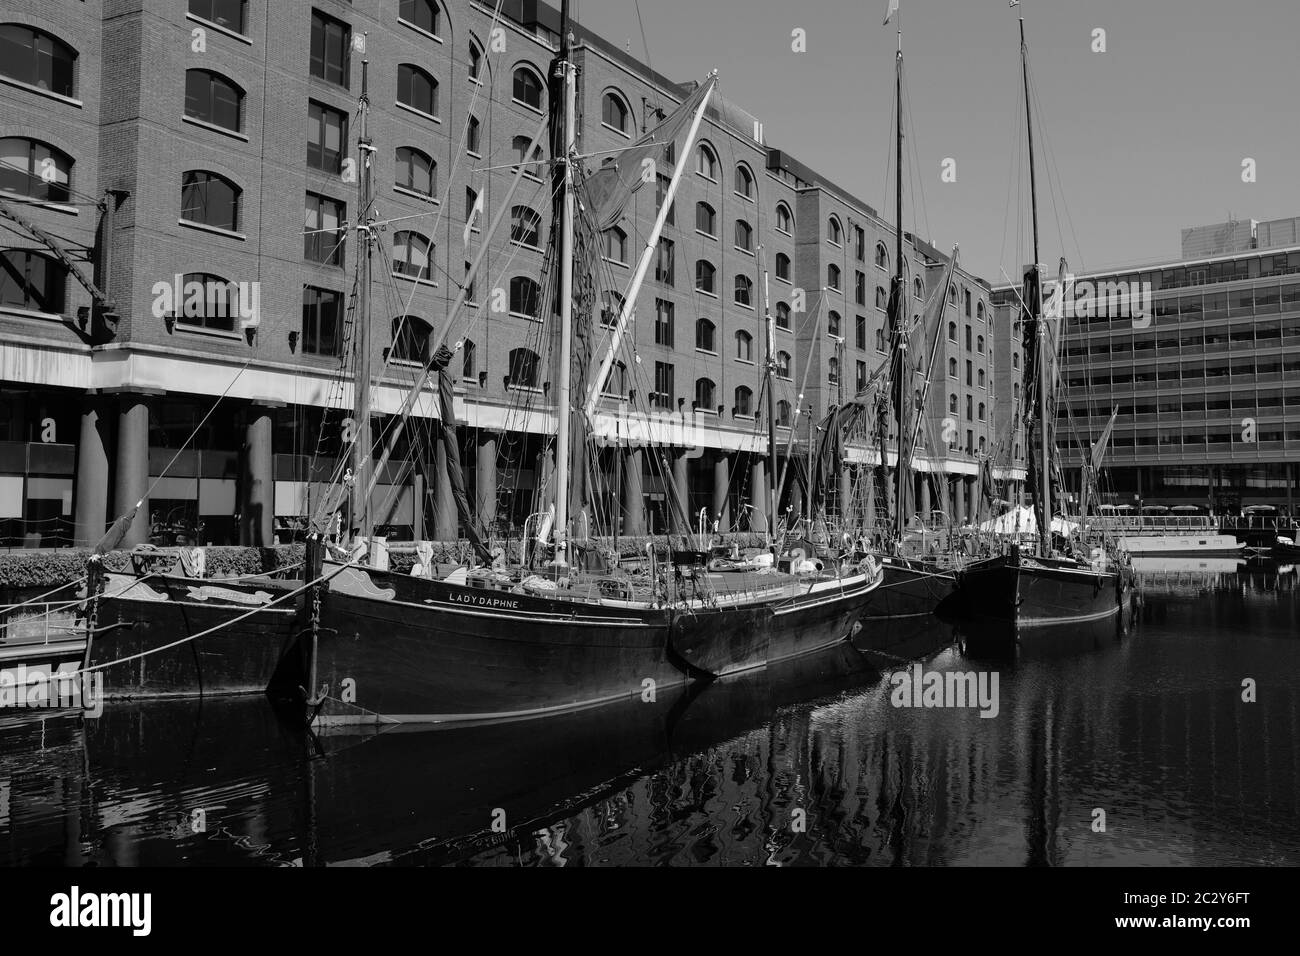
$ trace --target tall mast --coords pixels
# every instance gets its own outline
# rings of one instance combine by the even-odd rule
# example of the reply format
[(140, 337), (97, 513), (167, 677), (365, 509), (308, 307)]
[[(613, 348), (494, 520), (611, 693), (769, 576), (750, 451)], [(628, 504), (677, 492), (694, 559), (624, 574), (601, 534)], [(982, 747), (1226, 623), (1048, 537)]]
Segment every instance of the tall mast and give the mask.
[(1049, 424), (1047, 420), (1049, 375), (1048, 358), (1049, 352), (1046, 326), (1042, 316), (1042, 291), (1039, 260), (1039, 242), (1032, 118), (1024, 21), (1022, 16), (1019, 21), (1030, 177), (1033, 250), (1031, 293), (1026, 302), (1035, 331), (1038, 379), (1034, 415), (1040, 426), (1040, 459), (1038, 481), (1038, 493), (1041, 509), (1039, 536), (1039, 552), (1045, 556), (1050, 553), (1052, 512), (1050, 459), (1052, 453)]
[(370, 475), (372, 470), (371, 405), (371, 354), (370, 298), (372, 233), (371, 226), (372, 153), (374, 149), (368, 134), (368, 60), (362, 60), (362, 83), (359, 107), (361, 118), (358, 148), (361, 170), (357, 219), (357, 233), (360, 243), (359, 262), (358, 314), (355, 326), (355, 352), (353, 477), (351, 511), (351, 527), (367, 539), (371, 536), (373, 520), (369, 510)]
[[(901, 18), (900, 14), (896, 60), (896, 198), (895, 259), (896, 265), (892, 293), (891, 334), (894, 346), (892, 388), (895, 407), (897, 456), (895, 490), (895, 537), (900, 544), (904, 534), (910, 478), (910, 462), (904, 462), (905, 455), (910, 458), (910, 451), (905, 452), (906, 417), (906, 392), (905, 383), (907, 340), (902, 314), (903, 308), (903, 194), (902, 177), (903, 143), (901, 86), (903, 59), (901, 49)], [(880, 455), (884, 455), (883, 444)]]
[[(768, 462), (767, 487), (768, 505), (768, 533), (770, 541), (776, 532), (777, 502), (776, 480), (777, 460), (776, 416), (776, 401), (774, 391), (775, 353), (775, 321), (770, 309), (768, 277), (765, 262), (761, 262), (762, 273), (766, 340), (766, 375), (768, 422)], [(763, 257), (763, 250), (760, 244), (758, 253)]]
[(561, 44), (557, 68), (562, 74), (564, 97), (564, 122), (563, 187), (561, 237), (560, 317), (561, 321), (557, 402), (555, 521), (556, 559), (559, 564), (567, 563), (570, 427), (571, 411), (572, 293), (573, 283), (573, 228), (574, 210), (572, 156), (575, 151), (576, 88), (574, 67), (570, 60), (569, 31), (569, 0), (563, 0), (561, 16)]

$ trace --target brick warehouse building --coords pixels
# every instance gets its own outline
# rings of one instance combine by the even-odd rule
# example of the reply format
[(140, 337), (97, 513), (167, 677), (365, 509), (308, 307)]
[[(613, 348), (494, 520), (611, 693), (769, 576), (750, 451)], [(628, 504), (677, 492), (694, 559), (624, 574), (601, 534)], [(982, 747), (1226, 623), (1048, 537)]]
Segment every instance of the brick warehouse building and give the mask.
[[(1114, 408), (1120, 411), (1106, 457), (1109, 478), (1105, 496), (1110, 503), (1134, 505), (1194, 505), (1220, 514), (1253, 504), (1267, 504), (1294, 514), (1297, 484), (1295, 461), (1300, 447), (1300, 218), (1265, 222), (1235, 221), (1184, 230), (1180, 261), (1129, 266), (1076, 276), (1076, 294), (1090, 291), (1078, 284), (1091, 281), (1097, 290), (1094, 308), (1067, 322), (1062, 359), (1063, 396), (1058, 411), (1058, 436), (1073, 447), (1098, 440)], [(1100, 291), (1116, 283), (1142, 283), (1151, 289), (1151, 316), (1138, 320)], [(1000, 322), (1016, 323), (1019, 317), (1015, 291), (1001, 287), (993, 293)], [(1074, 449), (1065, 458), (1067, 486), (1077, 496), (1080, 454)]]
[[(367, 59), (377, 215), (389, 223), (376, 250), (371, 334), (377, 414), (395, 413), (456, 293), (478, 240), (463, 241), (466, 220), (477, 196), (491, 215), (546, 108), (546, 70), (558, 43), (556, 12), (543, 4), (512, 1), (494, 39), (492, 5), (468, 1), (54, 0), (0, 16), (0, 250), (0, 530), (7, 545), (88, 543), (153, 487), (127, 542), (145, 541), (152, 519), (202, 521), (207, 542), (266, 543), (309, 508), (309, 488), (339, 451), (339, 435), (320, 428), (323, 408), (350, 408), (351, 386), (340, 370), (355, 283), (355, 243), (348, 230), (359, 196), (347, 162), (354, 157), (362, 59)], [(639, 366), (610, 382), (611, 392), (644, 389), (654, 407), (695, 415), (694, 446), (677, 450), (671, 473), (691, 503), (735, 527), (752, 524), (747, 506), (761, 482), (762, 261), (771, 272), (771, 304), (778, 321), (778, 420), (785, 426), (819, 418), (881, 362), (893, 230), (867, 205), (764, 142), (761, 123), (720, 97), (707, 115), (639, 305), (633, 332)], [(521, 422), (510, 410), (517, 389), (547, 389), (552, 372), (520, 361), (521, 349), (541, 354), (536, 286), (550, 224), (549, 186), (541, 167), (523, 177), (509, 229), (493, 240), (456, 368), (462, 372), (456, 402), (472, 502), (483, 518), (520, 522), (541, 476), (540, 418)], [(935, 505), (972, 508), (976, 456), (993, 441), (996, 376), (985, 283), (962, 273), (948, 309), (955, 327), (940, 361), (955, 372), (933, 415), (960, 420), (944, 457), (921, 466), (945, 475)], [(592, 157), (628, 145), (690, 93), (577, 26), (578, 152)], [(391, 466), (379, 493), (397, 499), (390, 524), (450, 538), (457, 527), (443, 461), (421, 474)], [(601, 468), (621, 471), (625, 533), (663, 529), (664, 478), (635, 451), (603, 454)], [(175, 281), (256, 283), (259, 324), (247, 330), (227, 315), (190, 315), (158, 298)], [(617, 285), (625, 284), (654, 219), (657, 191), (643, 188), (606, 239), (604, 267)], [(911, 275), (937, 282), (943, 256), (908, 239)], [(488, 286), (508, 291), (509, 310), (492, 313)], [(850, 448), (850, 467), (863, 475), (872, 453)], [(802, 288), (806, 309), (790, 308)]]

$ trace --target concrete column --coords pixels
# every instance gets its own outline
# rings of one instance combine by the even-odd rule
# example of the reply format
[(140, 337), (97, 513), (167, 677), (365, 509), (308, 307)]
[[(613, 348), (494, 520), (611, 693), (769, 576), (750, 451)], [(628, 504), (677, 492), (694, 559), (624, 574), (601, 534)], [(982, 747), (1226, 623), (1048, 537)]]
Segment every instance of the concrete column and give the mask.
[(89, 395), (83, 402), (77, 451), (75, 488), (74, 523), (74, 542), (79, 547), (93, 547), (102, 537), (106, 529), (108, 500), (108, 460), (105, 433), (108, 424), (103, 417), (102, 401)]
[(476, 483), (474, 509), (480, 525), (487, 530), (496, 519), (497, 499), (497, 438), (495, 434), (487, 433), (480, 433), (475, 455)]
[(435, 492), (435, 539), (441, 541), (453, 541), (458, 539), (458, 518), (448, 470), (446, 451), (441, 441), (437, 441), (435, 455), (434, 477), (436, 481)]
[(272, 442), (273, 426), (271, 409), (256, 405), (249, 408), (246, 422), (240, 508), (240, 543), (246, 546), (266, 547), (274, 543), (274, 483)]
[[(132, 510), (147, 494), (149, 466), (148, 455), (149, 411), (146, 397), (138, 394), (125, 393), (120, 396), (114, 503), (115, 514), (121, 516)], [(120, 546), (130, 548), (147, 541), (150, 524), (149, 501), (143, 500)]]
[[(691, 513), (689, 490), (688, 463), (684, 451), (680, 449), (670, 450), (672, 479), (681, 513), (670, 503), (669, 516), (672, 533), (685, 534), (690, 532)], [(683, 525), (683, 514), (685, 518), (685, 528)]]
[(964, 477), (960, 475), (954, 476), (954, 510), (953, 517), (954, 523), (958, 526), (965, 524), (965, 500)]
[(629, 448), (623, 454), (623, 500), (622, 504), (623, 518), (623, 533), (628, 536), (645, 536), (645, 514), (643, 484), (643, 451), (639, 448)]
[(749, 503), (751, 507), (750, 518), (750, 530), (756, 533), (765, 533), (768, 529), (768, 515), (769, 501), (765, 460), (756, 456), (751, 466), (750, 490)]
[(930, 483), (926, 474), (918, 474), (919, 484), (919, 491), (918, 496), (919, 510), (924, 519), (928, 520), (931, 510), (931, 500)]
[(717, 520), (719, 531), (724, 532), (730, 531), (730, 518), (728, 504), (729, 470), (729, 458), (726, 452), (719, 451), (714, 454), (713, 517)]

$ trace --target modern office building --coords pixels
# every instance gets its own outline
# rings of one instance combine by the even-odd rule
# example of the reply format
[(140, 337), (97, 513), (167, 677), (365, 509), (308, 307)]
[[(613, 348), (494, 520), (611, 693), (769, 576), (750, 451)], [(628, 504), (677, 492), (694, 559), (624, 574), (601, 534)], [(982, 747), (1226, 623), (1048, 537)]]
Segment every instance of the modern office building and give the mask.
[[(1111, 503), (1135, 505), (1195, 505), (1221, 513), (1257, 503), (1293, 510), (1296, 494), (1296, 461), (1300, 454), (1300, 223), (1296, 218), (1263, 222), (1233, 221), (1183, 230), (1182, 260), (1079, 275), (1068, 293), (1062, 363), (1063, 388), (1057, 422), (1069, 487), (1077, 492), (1079, 457), (1100, 435), (1114, 409), (1119, 413), (1105, 459), (1110, 474), (1103, 490)], [(1018, 323), (1017, 291), (1002, 287), (992, 293), (1000, 321)], [(1132, 290), (1150, 295), (1149, 314), (1134, 315)]]
[[(548, 67), (558, 48), (559, 13), (543, 3), (509, 0), (498, 23), (494, 4), (462, 0), (51, 0), (0, 14), (0, 547), (95, 542), (108, 522), (144, 498), (127, 543), (147, 540), (153, 522), (201, 524), (208, 543), (269, 543), (309, 514), (339, 452), (352, 395), (350, 349), (356, 335), (359, 99), (365, 83), (378, 234), (370, 305), (375, 414), (393, 416), (423, 364), (520, 161), (529, 164), (450, 341), (458, 344), (456, 406), (471, 504), (486, 521), (522, 522), (548, 472), (545, 442), (558, 351), (540, 311), (553, 204), (545, 154), (524, 155), (548, 108)], [(709, 108), (638, 304), (639, 319), (600, 401), (610, 411), (623, 400), (689, 419), (691, 438), (658, 462), (641, 450), (604, 450), (593, 459), (606, 512), (622, 511), (622, 531), (665, 530), (667, 481), (724, 527), (761, 527), (754, 499), (763, 482), (764, 289), (777, 322), (777, 415), (782, 445), (803, 456), (803, 425), (855, 390), (884, 357), (884, 300), (892, 271), (892, 229), (865, 203), (766, 143), (760, 121), (720, 96)], [(668, 80), (611, 43), (574, 25), (579, 152), (592, 167), (655, 127), (695, 86)], [(968, 493), (979, 453), (991, 453), (998, 369), (984, 283), (964, 273), (950, 305), (955, 331), (943, 341), (947, 410), (956, 434), (927, 464), (954, 494)], [(410, 432), (415, 469), (390, 465), (379, 485), (387, 523), (423, 537), (453, 537), (458, 526), (443, 456), (429, 438), (432, 399)], [(614, 310), (652, 226), (671, 169), (660, 169), (656, 187), (634, 192), (623, 220), (604, 234), (601, 311)], [(904, 251), (921, 297), (942, 269), (942, 255), (909, 237)], [(862, 475), (874, 452), (850, 448), (850, 468)]]

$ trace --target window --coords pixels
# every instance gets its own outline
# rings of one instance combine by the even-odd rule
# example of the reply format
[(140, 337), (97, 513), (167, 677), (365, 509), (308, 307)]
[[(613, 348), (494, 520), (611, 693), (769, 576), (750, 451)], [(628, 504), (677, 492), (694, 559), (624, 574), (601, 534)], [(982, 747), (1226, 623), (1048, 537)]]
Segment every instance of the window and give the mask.
[(0, 191), (27, 197), (43, 202), (64, 203), (70, 200), (69, 186), (74, 162), (70, 157), (55, 148), (33, 139), (13, 137), (0, 139)]
[(510, 351), (508, 358), (508, 374), (506, 382), (507, 387), (538, 388), (539, 380), (539, 360), (537, 354), (526, 348), (517, 348)]
[(1014, 370), (1020, 368), (1020, 357), (1018, 353), (1013, 353), (1012, 360)]
[(185, 116), (236, 132), (242, 130), (242, 108), (244, 92), (233, 82), (211, 71), (200, 69), (186, 70)]
[(793, 217), (788, 207), (783, 203), (778, 203), (776, 210), (776, 230), (789, 234), (793, 233)]
[(734, 300), (737, 304), (748, 307), (752, 305), (752, 291), (753, 283), (748, 277), (741, 275), (736, 275), (734, 282)]
[(736, 358), (741, 361), (748, 362), (753, 362), (753, 337), (746, 331), (740, 330), (735, 333), (736, 349)]
[(855, 344), (858, 349), (863, 350), (867, 349), (867, 321), (865, 316), (858, 315), (855, 320)]
[(481, 124), (477, 117), (470, 116), (467, 123), (466, 138), (466, 148), (468, 153), (477, 157), (481, 154)]
[(24, 250), (2, 250), (0, 254), (0, 307), (15, 308), (51, 314), (60, 314), (65, 310), (66, 268), (51, 257), (36, 252)]
[(716, 390), (715, 383), (707, 378), (696, 379), (693, 408), (711, 412), (716, 409)]
[(984, 337), (981, 335), (976, 338), (976, 351), (981, 354), (983, 354), (985, 350), (985, 342)]
[(206, 171), (190, 171), (183, 174), (182, 183), (182, 202), (181, 219), (231, 231), (237, 231), (239, 226), (239, 209), (241, 190), (229, 180), (215, 173)]
[(984, 368), (977, 369), (977, 382), (979, 387), (984, 388), (986, 387), (986, 374)]
[(473, 340), (465, 339), (462, 345), (462, 379), (471, 382), (477, 381), (477, 348)]
[(840, 245), (842, 240), (842, 230), (838, 219), (834, 217), (829, 217), (827, 224), (827, 240), (836, 245)]
[(517, 159), (522, 163), (526, 162), (531, 158), (532, 162), (525, 170), (525, 175), (540, 180), (542, 175), (542, 167), (541, 162), (543, 155), (541, 145), (535, 147), (531, 157), (528, 156), (528, 147), (532, 144), (528, 136), (519, 135), (514, 137), (512, 141), (512, 148)]
[(615, 292), (607, 292), (604, 296), (600, 318), (602, 325), (608, 329), (616, 326), (625, 302), (624, 297)]
[(674, 379), (674, 367), (671, 363), (661, 362), (655, 362), (655, 386), (650, 398), (653, 407), (665, 409), (671, 409), (673, 405), (675, 396)]
[(716, 239), (716, 213), (712, 206), (705, 202), (697, 202), (696, 213), (696, 230), (706, 235)]
[(712, 353), (716, 352), (715, 343), (716, 328), (713, 322), (706, 318), (699, 318), (696, 323), (695, 345), (696, 349)]
[(425, 281), (432, 281), (431, 266), (434, 249), (432, 242), (417, 232), (404, 230), (395, 232), (393, 238), (393, 258), (392, 269), (394, 273)]
[(841, 335), (841, 315), (832, 309), (828, 314), (827, 329), (828, 334), (835, 336)]
[(69, 97), (75, 96), (75, 67), (78, 55), (72, 48), (58, 39), (40, 30), (16, 24), (0, 24), (0, 74), (43, 90)]
[(436, 163), (429, 155), (413, 147), (399, 147), (396, 151), (396, 186), (430, 198), (434, 197), (437, 188), (436, 173)]
[(839, 362), (837, 358), (831, 357), (828, 361), (828, 383), (833, 386), (839, 385)]
[(976, 311), (978, 320), (982, 322), (985, 320), (985, 305), (982, 300), (977, 303)]
[(972, 313), (972, 297), (969, 289), (963, 289), (964, 305), (964, 310), (966, 317), (970, 317)]
[(188, 0), (188, 13), (243, 35), (246, 31), (246, 22), (247, 0)]
[(876, 351), (882, 353), (886, 351), (886, 337), (883, 328), (875, 330), (875, 345)]
[(791, 329), (791, 316), (790, 307), (784, 302), (778, 302), (776, 308), (775, 323), (778, 328), (787, 329)]
[(775, 267), (776, 277), (780, 280), (791, 282), (791, 261), (789, 256), (784, 253), (777, 253), (775, 260)]
[(511, 214), (511, 240), (522, 245), (533, 247), (538, 247), (540, 243), (540, 229), (541, 217), (537, 212), (525, 206), (513, 206)]
[(970, 325), (966, 325), (964, 328), (965, 348), (968, 351), (972, 349), (972, 330)]
[[(347, 136), (348, 120), (347, 114), (311, 100), (309, 107), (307, 147), (307, 163), (309, 167), (329, 173), (337, 173), (341, 170)], [(399, 168), (401, 163), (399, 149)]]
[(860, 271), (855, 270), (855, 303), (858, 305), (865, 305), (866, 301), (865, 289), (866, 287), (866, 275)]
[(627, 260), (626, 256), (627, 236), (623, 230), (616, 226), (604, 231), (604, 254), (605, 258), (620, 264), (626, 264)]
[(972, 373), (973, 367), (973, 363), (968, 359), (965, 364), (966, 368), (965, 384), (969, 386), (973, 385), (973, 377)]
[(469, 77), (472, 81), (481, 82), (482, 72), (483, 58), (481, 49), (472, 41), (469, 45)]
[(181, 278), (185, 288), (192, 288), (192, 284), (203, 287), (202, 297), (186, 295), (184, 306), (176, 317), (178, 325), (199, 329), (231, 332), (235, 331), (235, 319), (240, 309), (238, 287), (220, 276), (204, 273), (188, 273)]
[(340, 292), (305, 286), (303, 292), (302, 315), (302, 347), (305, 354), (336, 356), (341, 352), (341, 324), (343, 296)]
[(913, 281), (913, 294), (915, 299), (923, 300), (924, 296), (924, 285), (922, 281), (918, 276)]
[(959, 414), (959, 397), (953, 392), (949, 397), (949, 412), (953, 414)]
[(628, 135), (629, 108), (617, 94), (608, 91), (604, 96), (602, 103), (602, 123), (622, 134)]
[[(473, 220), (478, 203), (478, 193), (472, 187), (466, 187), (465, 206), (465, 216), (467, 223)], [(476, 232), (478, 227), (474, 227)]]
[(865, 261), (865, 248), (866, 242), (865, 231), (860, 227), (854, 226), (855, 248), (855, 256), (858, 261)]
[(619, 361), (612, 364), (601, 389), (601, 394), (622, 397), (627, 395), (627, 369), (625, 363)]
[(875, 307), (882, 311), (886, 311), (888, 307), (888, 296), (883, 286), (877, 286), (875, 292)]
[(883, 242), (878, 242), (875, 249), (875, 253), (874, 262), (877, 267), (884, 269), (888, 268), (888, 255), (887, 250)]
[(674, 304), (668, 301), (656, 298), (655, 303), (655, 344), (671, 348), (675, 345), (674, 325), (675, 309)]
[(778, 351), (776, 359), (775, 375), (780, 378), (788, 380), (791, 376), (791, 357), (789, 353), (784, 351)]
[(776, 423), (778, 427), (782, 427), (789, 428), (791, 424), (791, 406), (789, 402), (785, 400), (780, 400), (777, 404), (777, 419)]
[(400, 0), (399, 7), (399, 18), (427, 32), (435, 35), (439, 34), (439, 7), (435, 0)]
[(675, 267), (674, 244), (671, 240), (661, 237), (658, 243), (655, 270), (655, 280), (669, 286), (674, 285), (675, 275)]
[(751, 417), (753, 414), (753, 394), (751, 389), (745, 386), (740, 386), (735, 389), (734, 395), (735, 399), (735, 406), (733, 412), (737, 417)]
[(717, 160), (710, 147), (704, 144), (700, 144), (697, 149), (697, 155), (696, 170), (698, 174), (708, 179), (716, 181)]
[(536, 281), (522, 276), (515, 276), (510, 280), (509, 289), (509, 311), (514, 315), (537, 319), (539, 314), (540, 286)]
[[(465, 295), (465, 302), (469, 305), (473, 305), (477, 302), (475, 289), (476, 281), (467, 281), (463, 287)], [(464, 276), (468, 280), (472, 266), (472, 264), (467, 261), (464, 264)]]
[(957, 327), (956, 323), (950, 321), (948, 324), (948, 340), (952, 342), (957, 342)]
[(831, 290), (840, 291), (840, 286), (841, 276), (839, 267), (831, 263), (827, 268), (827, 285)]
[(517, 67), (513, 74), (513, 81), (512, 94), (515, 101), (536, 110), (542, 110), (542, 84), (538, 74), (528, 67)]
[(868, 380), (867, 369), (867, 362), (859, 360), (856, 365), (855, 391), (861, 392), (866, 388)]
[(344, 203), (317, 194), (307, 192), (304, 245), (304, 256), (307, 260), (330, 265), (343, 266), (343, 249), (346, 235), (343, 225), (346, 218), (346, 208)]
[(980, 403), (978, 406), (978, 420), (983, 421), (986, 419), (986, 407), (985, 403)]
[(716, 268), (706, 260), (699, 260), (696, 264), (696, 290), (716, 296)]
[[(412, 64), (405, 63), (398, 66), (398, 88), (397, 99), (399, 103), (430, 116), (436, 116), (438, 109), (438, 84), (430, 74), (421, 68)], [(472, 118), (471, 128), (478, 122)]]
[(735, 172), (735, 192), (747, 199), (754, 200), (754, 179), (753, 175), (747, 167), (743, 165), (737, 165)]
[[(657, 177), (655, 206), (656, 210), (661, 209), (668, 195), (669, 187), (671, 181), (670, 177), (660, 174)], [(675, 225), (675, 200), (669, 207), (668, 214), (665, 220), (665, 225)]]
[(965, 403), (966, 407), (965, 412), (965, 417), (968, 421), (973, 419), (972, 411), (973, 405), (972, 397), (968, 394), (965, 398)]
[(735, 248), (748, 252), (753, 252), (753, 231), (749, 224), (743, 220), (737, 220), (735, 224)]
[(351, 31), (345, 23), (313, 10), (312, 16), (310, 50), (310, 75), (345, 88), (349, 87), (350, 67)]
[(949, 377), (954, 379), (958, 379), (958, 364), (956, 358), (950, 358), (948, 363)]

